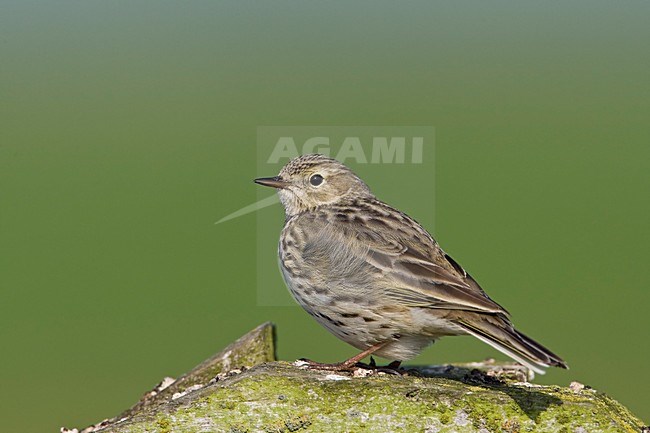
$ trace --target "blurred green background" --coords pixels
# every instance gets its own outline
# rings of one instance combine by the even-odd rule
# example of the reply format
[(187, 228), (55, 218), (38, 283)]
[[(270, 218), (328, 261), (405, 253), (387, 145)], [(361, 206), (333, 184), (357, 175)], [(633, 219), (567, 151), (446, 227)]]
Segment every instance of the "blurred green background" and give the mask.
[[(273, 320), (279, 327), (279, 357), (289, 360), (304, 356), (323, 361), (337, 361), (356, 352), (330, 335), (298, 307), (260, 307), (256, 301), (256, 218), (268, 218), (270, 230), (280, 230), (282, 215), (279, 205), (215, 226), (214, 221), (257, 200), (252, 178), (275, 173), (257, 173), (256, 128), (260, 125), (430, 125), (436, 128), (434, 213), (420, 195), (422, 186), (394, 176), (369, 180), (375, 193), (430, 227), (446, 251), (467, 268), (496, 300), (512, 311), (518, 327), (562, 355), (572, 367), (569, 371), (552, 370), (538, 382), (565, 385), (576, 379), (614, 396), (647, 422), (650, 418), (648, 358), (650, 259), (650, 79), (648, 2), (412, 2), (407, 6), (381, 1), (347, 3), (115, 1), (111, 2), (3, 0), (0, 4), (0, 207), (0, 419), (4, 431), (57, 431), (60, 426), (83, 426), (117, 414), (166, 375), (179, 375), (264, 320)], [(434, 363), (475, 360), (498, 354), (471, 338), (451, 338), (439, 342), (413, 362)], [(279, 271), (269, 285), (282, 285)]]

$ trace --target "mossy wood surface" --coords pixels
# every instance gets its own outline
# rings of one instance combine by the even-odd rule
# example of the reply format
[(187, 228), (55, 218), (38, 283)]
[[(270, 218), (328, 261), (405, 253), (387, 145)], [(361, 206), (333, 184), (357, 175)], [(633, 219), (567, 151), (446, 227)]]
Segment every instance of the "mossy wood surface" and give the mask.
[(606, 395), (587, 387), (575, 386), (569, 388), (535, 385), (523, 381), (521, 370), (496, 364), (418, 368), (402, 376), (372, 373), (362, 370), (353, 375), (303, 369), (287, 362), (274, 362), (273, 327), (265, 323), (171, 384), (146, 394), (140, 402), (119, 416), (83, 430), (87, 432), (298, 432), (481, 432), (569, 432), (574, 433), (611, 432), (646, 432), (641, 422), (624, 407)]

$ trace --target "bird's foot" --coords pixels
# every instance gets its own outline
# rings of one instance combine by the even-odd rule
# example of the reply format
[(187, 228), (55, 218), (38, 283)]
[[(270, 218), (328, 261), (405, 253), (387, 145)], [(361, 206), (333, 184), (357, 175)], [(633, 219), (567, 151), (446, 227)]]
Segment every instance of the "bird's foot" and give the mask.
[(303, 358), (300, 359), (301, 366), (305, 366), (310, 369), (343, 372), (349, 372), (353, 373), (358, 370), (367, 370), (373, 373), (382, 372), (382, 373), (401, 376), (409, 373), (404, 369), (400, 369), (401, 361), (394, 361), (386, 366), (377, 366), (375, 360), (371, 357), (370, 363), (355, 362), (353, 363), (348, 360), (337, 363), (321, 363)]
[(321, 370), (333, 371), (340, 372), (351, 372), (357, 369), (357, 363), (350, 363), (347, 361), (336, 363), (321, 363), (310, 360), (305, 358), (298, 359), (304, 367), (305, 366), (310, 369)]
[(405, 369), (400, 369), (401, 361), (394, 361), (385, 366), (377, 366), (374, 358), (372, 356), (370, 359), (370, 363), (368, 364), (361, 363), (359, 362), (355, 364), (356, 367), (374, 371), (375, 372), (382, 372), (387, 374), (396, 375), (404, 375), (407, 373)]
[[(357, 355), (342, 362), (333, 364), (321, 363), (302, 358), (300, 361), (304, 363), (308, 368), (340, 372), (344, 371), (353, 372), (365, 364), (360, 363), (361, 360), (385, 346), (389, 342), (381, 342), (370, 347)], [(399, 367), (399, 362), (397, 361), (391, 363), (388, 368), (395, 370)], [(371, 364), (369, 365), (371, 369), (377, 369), (374, 359), (371, 356)]]

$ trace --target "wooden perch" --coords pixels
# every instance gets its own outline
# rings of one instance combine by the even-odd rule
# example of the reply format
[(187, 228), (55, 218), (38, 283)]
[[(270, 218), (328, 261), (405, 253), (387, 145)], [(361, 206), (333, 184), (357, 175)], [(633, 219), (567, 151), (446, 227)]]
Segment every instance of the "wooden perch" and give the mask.
[[(394, 431), (417, 432), (568, 432), (584, 433), (607, 432), (650, 432), (642, 422), (616, 401), (602, 393), (574, 382), (567, 388), (526, 383), (526, 370), (515, 364), (484, 363), (413, 368), (405, 375), (397, 376), (361, 369), (351, 374), (308, 370), (296, 364), (275, 361), (273, 326), (266, 322), (175, 381), (167, 378), (131, 408), (118, 416), (82, 430), (83, 433), (108, 432), (124, 433), (129, 432), (240, 432), (390, 432)], [(62, 433), (79, 431), (75, 429), (61, 429)]]

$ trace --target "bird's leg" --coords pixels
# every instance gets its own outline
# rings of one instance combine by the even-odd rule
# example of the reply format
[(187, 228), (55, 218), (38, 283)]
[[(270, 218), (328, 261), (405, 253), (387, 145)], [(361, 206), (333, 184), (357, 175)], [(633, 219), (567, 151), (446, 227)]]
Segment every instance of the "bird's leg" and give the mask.
[(380, 349), (391, 341), (386, 341), (374, 345), (355, 356), (352, 357), (342, 362), (331, 364), (315, 362), (307, 359), (300, 359), (303, 361), (311, 368), (318, 369), (336, 371), (350, 371), (363, 359)]

